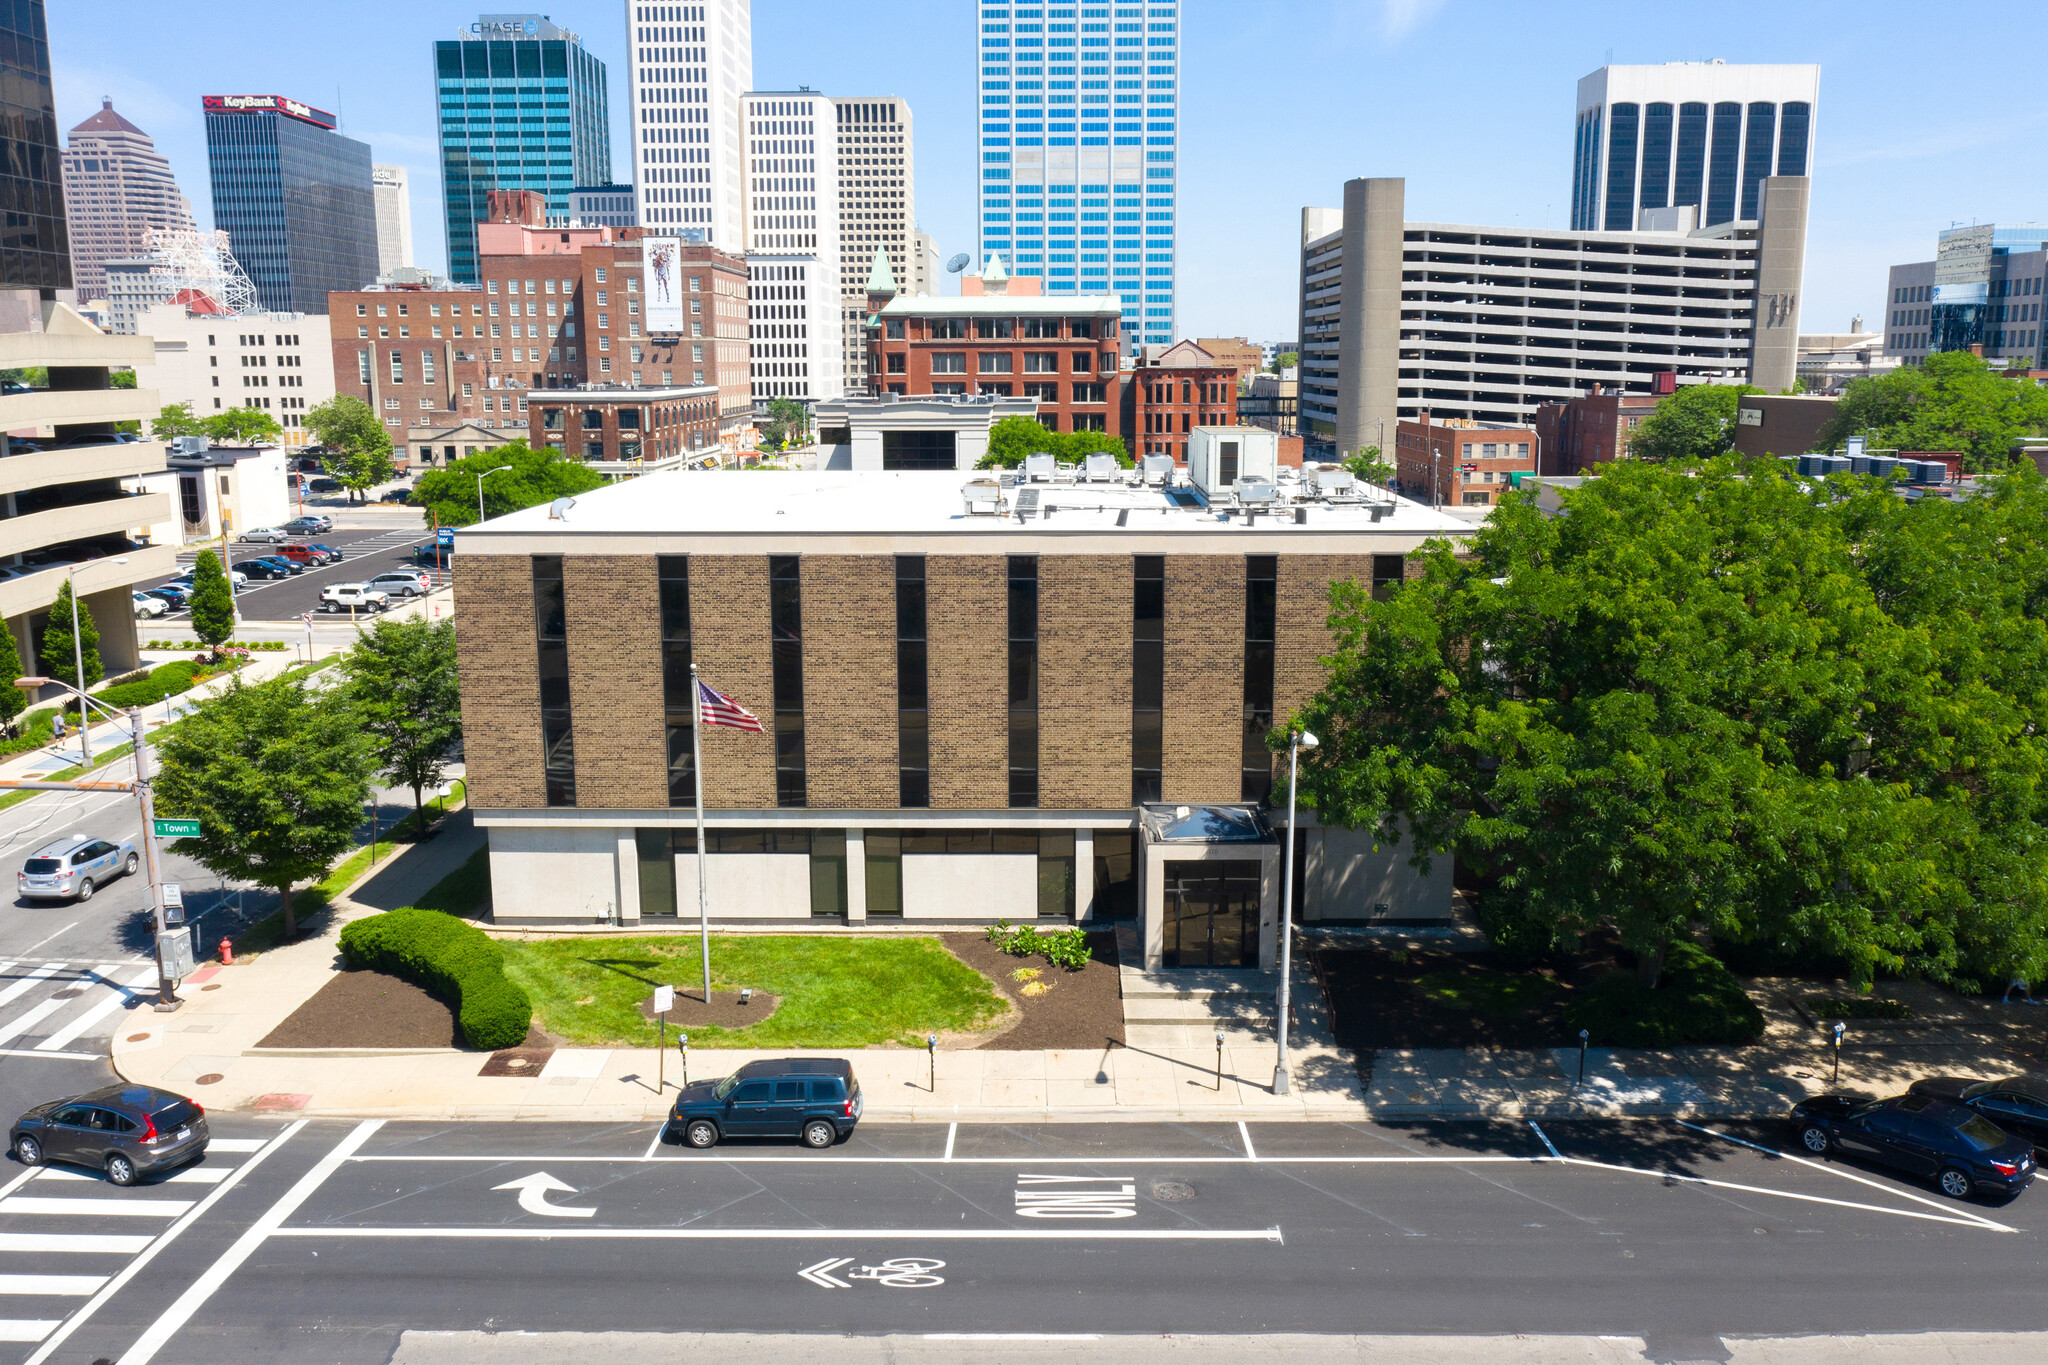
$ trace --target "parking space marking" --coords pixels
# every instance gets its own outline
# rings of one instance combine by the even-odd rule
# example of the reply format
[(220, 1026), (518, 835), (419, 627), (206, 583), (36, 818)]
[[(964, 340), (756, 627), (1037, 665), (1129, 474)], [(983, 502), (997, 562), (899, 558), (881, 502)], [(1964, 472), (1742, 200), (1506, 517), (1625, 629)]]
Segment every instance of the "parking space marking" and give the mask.
[[(269, 1235), (289, 1238), (342, 1239), (572, 1240), (796, 1241), (821, 1239), (987, 1241), (1245, 1241), (1284, 1242), (1281, 1229), (1189, 1229), (891, 1228), (736, 1228), (468, 1227), (299, 1227), (278, 1227)], [(121, 1365), (130, 1365), (131, 1357), (124, 1357)], [(134, 1358), (137, 1365), (149, 1358)]]
[(271, 1140), (261, 1139), (211, 1138), (208, 1144), (209, 1151), (239, 1154), (253, 1153), (260, 1150)]
[(1962, 1217), (1885, 1207), (1784, 1190), (1780, 1190), (1666, 1171), (1632, 1167), (1574, 1157), (1562, 1158), (1565, 1164), (1632, 1174), (1839, 1207), (1994, 1231), (2017, 1233), (2019, 1229), (1972, 1216)]
[(1528, 1124), (1542, 1142), (1551, 1158), (1562, 1159), (1561, 1154), (1538, 1123), (1531, 1119)]
[(954, 1160), (954, 1149), (958, 1126), (957, 1122), (949, 1123), (946, 1144), (942, 1160), (949, 1163)]
[(1253, 1161), (1258, 1160), (1247, 1126), (1243, 1120), (1238, 1120), (1237, 1126), (1243, 1145), (1246, 1160)]
[[(1278, 1157), (1141, 1155), (1063, 1156), (950, 1157), (951, 1164), (1008, 1166), (1050, 1164), (1081, 1165), (1162, 1164), (1210, 1165), (1345, 1164), (1366, 1165), (1510, 1163), (1526, 1164), (1551, 1160), (1544, 1156), (1482, 1155), (1454, 1156), (1396, 1155), (1290, 1155)], [(351, 1163), (396, 1162), (510, 1164), (544, 1162), (556, 1163), (675, 1164), (701, 1162), (740, 1164), (944, 1164), (949, 1159), (939, 1156), (864, 1156), (744, 1155), (703, 1153), (653, 1157), (537, 1154), (419, 1155), (381, 1154), (352, 1156)]]

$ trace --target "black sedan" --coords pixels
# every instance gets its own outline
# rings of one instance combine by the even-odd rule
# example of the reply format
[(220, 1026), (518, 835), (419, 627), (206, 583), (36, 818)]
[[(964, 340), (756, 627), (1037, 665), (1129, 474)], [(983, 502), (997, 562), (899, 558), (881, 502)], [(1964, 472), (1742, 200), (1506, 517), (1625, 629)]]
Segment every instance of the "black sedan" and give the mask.
[(160, 598), (167, 602), (172, 610), (180, 610), (184, 608), (190, 595), (184, 588), (168, 585), (162, 585), (145, 590), (145, 595)]
[(294, 568), (287, 563), (266, 558), (237, 561), (233, 567), (252, 580), (270, 580), (288, 578), (294, 574)]
[(2048, 1075), (2031, 1074), (1981, 1081), (1958, 1077), (1932, 1077), (1913, 1083), (1909, 1093), (1931, 1096), (1970, 1107), (2007, 1132), (2032, 1141), (2038, 1153), (2048, 1153)]
[(11, 1150), (24, 1167), (55, 1160), (102, 1170), (113, 1185), (130, 1185), (143, 1175), (188, 1163), (203, 1156), (210, 1138), (202, 1107), (185, 1097), (148, 1086), (120, 1083), (85, 1094), (36, 1106), (15, 1122), (10, 1135)]
[(1851, 1095), (1829, 1094), (1802, 1101), (1791, 1115), (1803, 1148), (1817, 1155), (1838, 1154), (1871, 1160), (1924, 1178), (1932, 1178), (1942, 1192), (1959, 1200), (1979, 1191), (2014, 1196), (2034, 1178), (2035, 1162), (2032, 1143), (2009, 1135), (1972, 1109), (1926, 1095), (1910, 1094), (1874, 1101)]

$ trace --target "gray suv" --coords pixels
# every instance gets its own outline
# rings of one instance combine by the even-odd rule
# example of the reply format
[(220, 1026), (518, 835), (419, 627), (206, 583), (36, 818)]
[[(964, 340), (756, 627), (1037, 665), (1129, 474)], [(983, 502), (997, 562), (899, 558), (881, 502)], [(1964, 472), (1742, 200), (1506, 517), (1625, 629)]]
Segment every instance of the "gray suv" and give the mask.
[(80, 903), (90, 900), (97, 888), (119, 876), (131, 875), (138, 870), (140, 859), (130, 840), (117, 843), (74, 833), (44, 846), (26, 859), (18, 874), (18, 895), (25, 899), (74, 899)]
[(32, 1167), (55, 1160), (103, 1170), (111, 1184), (127, 1186), (143, 1175), (181, 1165), (203, 1156), (210, 1138), (202, 1106), (184, 1097), (151, 1087), (121, 1083), (69, 1099), (50, 1102), (31, 1109), (13, 1124), (9, 1146), (22, 1165)]

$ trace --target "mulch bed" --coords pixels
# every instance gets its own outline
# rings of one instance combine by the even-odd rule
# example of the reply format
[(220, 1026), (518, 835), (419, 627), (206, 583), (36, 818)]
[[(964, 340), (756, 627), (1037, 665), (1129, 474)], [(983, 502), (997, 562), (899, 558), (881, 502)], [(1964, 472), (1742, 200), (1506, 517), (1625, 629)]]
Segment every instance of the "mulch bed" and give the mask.
[[(1125, 1044), (1124, 1021), (1114, 932), (1090, 933), (1093, 958), (1081, 972), (1069, 972), (1050, 966), (1043, 957), (1018, 958), (1002, 952), (981, 933), (942, 933), (939, 938), (954, 955), (989, 979), (1016, 1010), (1013, 1024), (973, 1046), (985, 1050), (1098, 1049)], [(1052, 988), (1038, 997), (1024, 995), (1024, 982), (1013, 980), (1012, 973), (1025, 966), (1040, 969), (1039, 980)]]
[[(670, 1031), (707, 1027), (742, 1029), (762, 1022), (772, 1015), (781, 1002), (781, 997), (759, 990), (754, 990), (749, 1003), (741, 1004), (739, 991), (713, 991), (710, 1006), (706, 1008), (701, 987), (694, 989), (676, 987), (674, 1007), (667, 1014)], [(657, 1018), (651, 995), (640, 1003), (640, 1011), (650, 1022)]]
[(1472, 1048), (1517, 1049), (1577, 1045), (1562, 1016), (1572, 989), (1620, 965), (1611, 950), (1603, 945), (1584, 951), (1551, 974), (1562, 988), (1512, 1011), (1496, 1013), (1450, 1005), (1425, 993), (1420, 979), (1437, 973), (1476, 978), (1488, 972), (1512, 971), (1493, 954), (1414, 949), (1401, 954), (1382, 949), (1325, 949), (1317, 952), (1315, 966), (1331, 1008), (1334, 1033), (1340, 1045), (1364, 1053), (1375, 1049)]
[(341, 972), (257, 1044), (267, 1048), (441, 1048), (465, 1046), (454, 1009), (420, 987), (392, 976), (367, 969)]

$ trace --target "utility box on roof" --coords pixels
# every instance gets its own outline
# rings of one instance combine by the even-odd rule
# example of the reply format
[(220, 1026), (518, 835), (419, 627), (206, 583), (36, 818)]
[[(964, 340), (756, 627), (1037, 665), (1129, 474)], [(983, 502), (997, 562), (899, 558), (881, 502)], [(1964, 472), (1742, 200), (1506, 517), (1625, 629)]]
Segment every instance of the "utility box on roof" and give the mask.
[(1195, 427), (1188, 438), (1189, 478), (1208, 498), (1231, 491), (1240, 479), (1258, 479), (1273, 483), (1277, 477), (1279, 434), (1262, 428), (1246, 426)]

